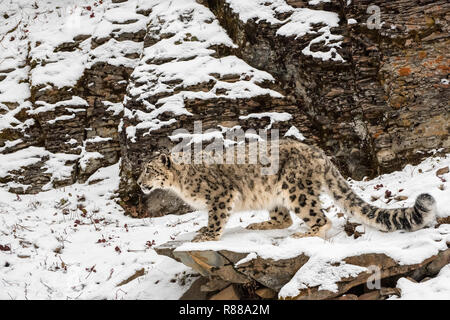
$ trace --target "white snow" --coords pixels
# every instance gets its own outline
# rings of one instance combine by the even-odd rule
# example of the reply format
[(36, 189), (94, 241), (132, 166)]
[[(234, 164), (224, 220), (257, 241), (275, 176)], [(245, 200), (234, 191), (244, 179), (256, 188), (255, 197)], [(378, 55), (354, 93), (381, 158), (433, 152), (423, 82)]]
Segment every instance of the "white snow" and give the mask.
[[(30, 56), (32, 60), (38, 63), (31, 71), (31, 81), (32, 85), (50, 84), (58, 88), (75, 85), (85, 70), (97, 62), (104, 61), (114, 65), (134, 66), (134, 60), (122, 57), (127, 53), (142, 51), (142, 44), (131, 41), (119, 42), (112, 39), (91, 51), (91, 36), (99, 38), (124, 32), (135, 32), (145, 28), (146, 17), (136, 13), (137, 0), (132, 0), (118, 4), (113, 4), (109, 0), (95, 6), (89, 1), (66, 1), (63, 6), (54, 1), (39, 2), (39, 8), (32, 11), (33, 15), (39, 17), (35, 19), (31, 16), (27, 18), (27, 37), (31, 45)], [(64, 43), (73, 43), (75, 37), (80, 35), (87, 35), (87, 39), (83, 40), (71, 51), (54, 51), (58, 46)], [(129, 20), (137, 20), (134, 24), (120, 24)]]
[[(236, 145), (245, 143), (243, 139), (244, 138), (252, 140), (264, 141), (267, 137), (266, 132), (267, 128), (259, 131), (259, 134), (254, 130), (248, 130), (245, 133), (241, 126), (237, 125), (230, 128), (218, 125), (219, 129), (208, 129), (201, 133), (191, 133), (184, 129), (175, 130), (173, 135), (168, 136), (173, 141), (181, 142), (181, 149), (184, 147), (190, 147), (191, 145), (211, 141), (215, 146), (215, 150), (219, 150), (216, 148), (226, 148), (233, 145)], [(198, 126), (194, 122), (194, 132), (202, 132), (201, 122)], [(176, 152), (180, 150), (175, 150), (180, 146), (176, 146), (171, 150)], [(263, 136), (259, 135), (263, 134)]]
[(286, 132), (284, 136), (287, 137), (294, 137), (300, 141), (302, 141), (306, 139), (300, 131), (295, 126), (291, 126), (287, 132)]
[(15, 139), (17, 140), (9, 141), (10, 140), (6, 141), (5, 142), (3, 147), (0, 147), (0, 152), (2, 152), (7, 149), (15, 146), (23, 142), (23, 140), (21, 139)]
[(245, 1), (235, 0), (226, 0), (232, 10), (238, 13), (241, 21), (246, 22), (250, 19), (255, 19), (257, 22), (266, 21), (273, 24), (277, 24), (283, 22), (275, 17), (275, 13), (282, 13), (289, 12), (294, 9), (283, 0), (249, 0)]
[(316, 287), (320, 290), (327, 290), (333, 292), (337, 292), (338, 288), (336, 282), (348, 277), (354, 277), (362, 272), (367, 271), (367, 268), (349, 264), (344, 263), (346, 262), (332, 261), (319, 257), (313, 257), (306, 262), (297, 272), (294, 276), (286, 285), (282, 287), (279, 293), (280, 298), (294, 297), (298, 295), (301, 289)]
[[(189, 268), (166, 257), (157, 255), (151, 247), (173, 240), (191, 239), (196, 231), (206, 224), (206, 212), (194, 212), (179, 216), (170, 215), (158, 218), (134, 219), (123, 215), (123, 210), (116, 204), (119, 170), (119, 164), (98, 170), (85, 184), (76, 184), (69, 187), (54, 189), (34, 195), (15, 195), (0, 187), (0, 244), (9, 246), (12, 251), (0, 251), (0, 264), (2, 272), (0, 279), (0, 299), (178, 299), (196, 277)], [(317, 285), (324, 289), (334, 291), (336, 281), (364, 270), (360, 267), (343, 264), (342, 259), (351, 255), (372, 252), (385, 253), (401, 264), (417, 263), (445, 248), (450, 238), (450, 225), (442, 225), (438, 228), (428, 228), (411, 233), (403, 232), (383, 233), (368, 227), (363, 227), (364, 234), (357, 239), (347, 236), (343, 230), (346, 219), (337, 215), (341, 211), (332, 206), (331, 200), (324, 197), (324, 206), (334, 226), (329, 232), (327, 240), (316, 238), (293, 239), (291, 234), (305, 229), (301, 221), (293, 215), (294, 225), (285, 230), (252, 231), (244, 229), (246, 225), (267, 219), (268, 211), (253, 211), (241, 213), (232, 216), (220, 241), (204, 243), (186, 243), (176, 250), (226, 249), (249, 254), (240, 263), (244, 263), (257, 257), (279, 259), (291, 257), (303, 253), (311, 257), (309, 261), (283, 289), (280, 295), (292, 296), (306, 285)], [(443, 158), (431, 158), (416, 166), (407, 166), (404, 170), (364, 182), (352, 182), (353, 188), (365, 199), (389, 189), (396, 193), (401, 187), (401, 193), (409, 197), (406, 201), (385, 203), (385, 198), (377, 200), (375, 204), (390, 207), (412, 204), (416, 194), (427, 191), (435, 197), (442, 217), (450, 215), (449, 174), (441, 175), (447, 182), (442, 182), (435, 174), (436, 170), (450, 164), (450, 155)], [(448, 277), (448, 266), (436, 279), (416, 285), (403, 280), (398, 281), (406, 299), (413, 298), (419, 295), (423, 298), (450, 298), (445, 282)], [(143, 268), (145, 274), (122, 286), (116, 286)], [(31, 150), (26, 159), (34, 162)], [(378, 191), (373, 188), (380, 184), (385, 186)], [(445, 190), (439, 190), (442, 183)], [(41, 152), (34, 150), (37, 155)]]
[(95, 143), (109, 141), (113, 139), (111, 137), (103, 138), (105, 137), (96, 136), (95, 137), (87, 139), (86, 138), (86, 143)]
[[(113, 38), (125, 33), (135, 33), (146, 28), (148, 18), (136, 12), (138, 8), (147, 6), (140, 0), (131, 0), (120, 3), (114, 3), (110, 0), (93, 2), (88, 0), (50, 0), (42, 1), (20, 0), (9, 0), (0, 2), (0, 10), (2, 14), (0, 30), (0, 78), (6, 77), (0, 82), (0, 130), (7, 129), (23, 131), (35, 123), (32, 119), (27, 119), (23, 123), (14, 116), (24, 109), (31, 115), (54, 110), (61, 106), (69, 106), (64, 110), (69, 113), (47, 121), (52, 124), (58, 121), (71, 119), (84, 110), (80, 108), (70, 108), (70, 106), (87, 106), (87, 102), (75, 96), (70, 100), (51, 104), (38, 100), (33, 107), (29, 101), (31, 86), (38, 87), (39, 91), (66, 88), (76, 85), (83, 73), (97, 63), (102, 62), (117, 66), (135, 67), (143, 50), (143, 41), (118, 41)], [(92, 49), (95, 39), (114, 37)], [(116, 116), (120, 113), (117, 104), (111, 110)], [(124, 57), (128, 54), (136, 54), (131, 58)], [(149, 1), (154, 5), (157, 1)]]
[[(67, 165), (68, 162), (78, 159), (79, 155), (60, 153), (52, 153), (46, 150), (42, 147), (38, 147), (30, 146), (30, 147), (22, 149), (12, 153), (4, 154), (0, 154), (0, 177), (2, 178), (14, 175), (20, 175), (21, 168), (34, 164), (40, 161), (45, 161), (43, 167), (45, 173), (49, 173), (51, 176), (50, 182), (43, 188), (48, 189), (52, 187), (55, 180), (57, 180), (70, 177), (73, 170), (73, 165)], [(10, 181), (3, 186), (17, 187), (18, 185)], [(11, 173), (15, 171), (20, 173)], [(26, 189), (26, 185), (22, 186)]]
[[(397, 287), (401, 290), (402, 295), (401, 295), (400, 299), (419, 300), (450, 300), (450, 264), (442, 268), (437, 276), (424, 282), (419, 283), (415, 283), (405, 278), (398, 279)], [(397, 299), (394, 295), (391, 299)]]
[(244, 258), (235, 263), (235, 265), (236, 267), (240, 265), (248, 262), (252, 260), (257, 259), (257, 254), (253, 252), (250, 253)]
[[(177, 234), (194, 228), (195, 214), (148, 219), (135, 219), (124, 216), (122, 210), (115, 201), (118, 184), (119, 164), (98, 170), (85, 184), (77, 184), (60, 189), (54, 189), (34, 195), (14, 195), (0, 188), (0, 244), (9, 247), (11, 251), (0, 251), (0, 299), (178, 299), (197, 276), (189, 268), (171, 259), (157, 255), (152, 247), (168, 241)], [(144, 275), (122, 286), (116, 286), (144, 268)], [(100, 179), (104, 179), (94, 184), (89, 184)]]
[[(335, 226), (329, 231), (327, 241), (318, 237), (297, 239), (290, 237), (294, 233), (307, 230), (300, 220), (296, 218), (294, 225), (287, 229), (267, 231), (254, 231), (246, 230), (241, 226), (227, 229), (221, 240), (207, 243), (186, 243), (176, 249), (177, 251), (194, 250), (228, 250), (238, 252), (254, 252), (262, 258), (270, 258), (275, 260), (292, 258), (303, 253), (311, 257), (319, 255), (332, 261), (366, 253), (383, 253), (389, 256), (401, 264), (411, 264), (418, 263), (446, 248), (446, 239), (450, 232), (449, 225), (443, 225), (438, 228), (423, 229), (413, 233), (398, 231), (386, 234), (373, 229), (366, 226), (364, 235), (356, 239), (347, 236), (343, 231), (344, 218), (339, 218), (335, 215), (339, 210), (332, 210), (336, 212), (329, 212), (328, 216)], [(180, 240), (190, 240), (194, 234), (181, 236)], [(263, 221), (266, 215), (258, 211), (259, 220)]]
[(308, 3), (310, 5), (317, 5), (321, 3), (328, 3), (332, 1), (330, 0), (309, 0)]
[(103, 105), (107, 107), (106, 111), (111, 112), (112, 112), (114, 116), (116, 116), (123, 112), (124, 106), (123, 108), (123, 103), (114, 103), (107, 101), (102, 101)]
[(31, 103), (28, 101), (19, 102), (19, 106), (11, 110), (4, 104), (0, 103), (0, 107), (7, 113), (2, 114), (0, 118), (0, 130), (8, 129), (12, 129), (12, 128), (16, 129), (23, 130), (30, 126), (34, 124), (34, 119), (28, 119), (23, 123), (18, 120), (15, 116), (16, 115), (23, 110), (27, 110), (31, 108)]
[[(332, 60), (338, 62), (344, 62), (344, 60), (337, 50), (341, 44), (342, 36), (333, 34), (331, 29), (339, 26), (339, 13), (321, 10), (305, 8), (295, 8), (289, 5), (283, 0), (249, 0), (245, 1), (237, 0), (226, 0), (232, 10), (238, 14), (241, 21), (246, 22), (250, 19), (255, 19), (256, 23), (263, 21), (279, 27), (276, 33), (278, 35), (288, 37), (293, 36), (296, 38), (301, 37), (307, 34), (318, 34), (302, 51), (303, 54), (323, 60)], [(324, 46), (330, 48), (326, 51), (311, 51), (311, 44), (324, 42)], [(276, 15), (281, 13), (291, 13), (291, 15), (283, 21), (276, 18)], [(329, 2), (329, 0), (311, 0), (308, 5), (316, 5), (322, 2)], [(318, 31), (314, 31), (312, 27), (319, 24), (323, 26)]]
[(38, 107), (32, 110), (27, 111), (29, 115), (39, 114), (37, 113), (52, 111), (59, 107), (66, 106), (85, 106), (87, 107), (89, 105), (86, 100), (80, 97), (76, 96), (72, 96), (71, 100), (66, 100), (60, 101), (54, 104), (50, 104), (44, 101), (36, 101), (35, 104), (40, 107)]
[[(337, 13), (320, 10), (314, 10), (306, 8), (302, 8), (297, 10), (290, 16), (290, 21), (278, 29), (277, 34), (287, 36), (295, 35), (296, 38), (301, 37), (307, 34), (312, 32), (312, 24), (324, 24), (330, 27), (337, 27), (339, 24), (339, 18)], [(329, 29), (326, 31), (329, 32)]]
[(281, 112), (263, 112), (261, 113), (252, 113), (245, 116), (240, 116), (239, 119), (246, 120), (244, 119), (255, 118), (260, 119), (266, 117), (270, 119), (270, 123), (269, 124), (265, 129), (269, 130), (270, 128), (271, 130), (272, 125), (277, 122), (283, 122), (288, 121), (292, 119), (292, 115), (288, 113), (284, 112), (280, 113)]
[[(227, 56), (220, 58), (213, 56), (215, 46), (220, 45), (232, 48), (236, 47), (210, 10), (193, 0), (155, 1), (149, 19), (149, 32), (156, 37), (163, 34), (169, 36), (161, 39), (151, 46), (144, 49), (139, 63), (134, 70), (131, 76), (135, 80), (128, 86), (128, 95), (125, 99), (124, 103), (132, 97), (146, 105), (147, 112), (124, 109), (124, 116), (137, 121), (136, 125), (128, 124), (126, 130), (128, 139), (132, 142), (136, 141), (138, 135), (146, 136), (153, 131), (172, 124), (177, 121), (177, 116), (184, 115), (193, 115), (185, 107), (185, 101), (194, 99), (209, 100), (224, 98), (233, 100), (241, 98), (250, 98), (262, 95), (269, 95), (273, 97), (283, 97), (280, 93), (270, 89), (263, 88), (259, 84), (263, 82), (271, 82), (275, 79), (268, 73), (254, 68), (235, 56)], [(191, 89), (192, 86), (203, 85), (211, 82), (211, 89), (205, 90)], [(162, 96), (154, 105), (146, 101), (147, 97)], [(164, 121), (157, 118), (164, 114), (170, 114), (174, 117)], [(235, 79), (229, 81), (230, 76)]]
[(51, 120), (47, 121), (49, 124), (53, 124), (58, 121), (62, 121), (67, 120), (74, 119), (76, 115), (74, 114), (70, 114), (72, 115), (65, 115), (57, 117)]
[(4, 177), (7, 176), (9, 171), (33, 164), (41, 160), (41, 156), (45, 153), (45, 149), (38, 147), (30, 147), (10, 154), (0, 154), (0, 164), (1, 162), (0, 171), (0, 177)]

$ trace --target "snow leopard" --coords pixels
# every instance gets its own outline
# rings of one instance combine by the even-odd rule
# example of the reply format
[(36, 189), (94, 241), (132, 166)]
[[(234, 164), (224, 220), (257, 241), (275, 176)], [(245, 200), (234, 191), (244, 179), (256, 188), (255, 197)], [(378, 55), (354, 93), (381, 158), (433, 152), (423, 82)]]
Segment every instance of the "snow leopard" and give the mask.
[[(398, 230), (414, 231), (430, 225), (435, 221), (436, 211), (436, 200), (427, 193), (420, 194), (412, 207), (388, 209), (377, 207), (368, 203), (355, 193), (330, 159), (320, 148), (289, 139), (282, 139), (278, 142), (278, 152), (268, 155), (271, 161), (277, 156), (278, 170), (270, 174), (263, 174), (261, 168), (263, 164), (246, 161), (239, 163), (216, 162), (208, 163), (194, 163), (174, 161), (173, 154), (163, 153), (144, 164), (137, 183), (146, 195), (156, 189), (163, 189), (172, 191), (193, 208), (208, 211), (207, 227), (202, 227), (192, 241), (197, 242), (219, 240), (223, 232), (230, 215), (236, 212), (251, 210), (269, 210), (269, 221), (251, 224), (246, 227), (252, 230), (263, 230), (287, 228), (293, 224), (290, 212), (301, 218), (309, 229), (305, 232), (295, 232), (292, 237), (307, 237), (318, 236), (324, 238), (331, 225), (330, 219), (326, 216), (319, 197), (325, 191), (347, 215), (364, 224), (386, 232)], [(246, 160), (248, 160), (250, 142), (246, 147)]]

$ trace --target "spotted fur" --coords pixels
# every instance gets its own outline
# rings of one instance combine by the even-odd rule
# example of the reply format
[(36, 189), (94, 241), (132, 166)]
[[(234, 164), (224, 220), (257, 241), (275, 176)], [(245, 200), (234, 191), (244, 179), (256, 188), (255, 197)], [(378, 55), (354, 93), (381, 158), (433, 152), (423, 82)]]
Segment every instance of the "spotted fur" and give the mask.
[(350, 215), (366, 224), (384, 231), (404, 230), (413, 231), (432, 223), (435, 218), (435, 200), (428, 194), (420, 194), (412, 208), (382, 209), (368, 204), (353, 191), (330, 160), (320, 149), (292, 140), (279, 140), (279, 169), (275, 174), (265, 175), (261, 173), (262, 164), (250, 164), (247, 157), (244, 164), (193, 164), (175, 163), (170, 155), (163, 155), (145, 164), (138, 182), (144, 192), (148, 193), (158, 188), (171, 190), (194, 208), (208, 211), (208, 225), (200, 231), (193, 241), (219, 240), (230, 214), (237, 211), (267, 209), (270, 213), (270, 220), (249, 225), (248, 229), (266, 229), (287, 228), (293, 223), (289, 211), (293, 212), (305, 222), (309, 229), (306, 233), (295, 233), (294, 237), (317, 236), (324, 237), (327, 230), (331, 227), (331, 223), (324, 213), (319, 198), (320, 194), (325, 191)]

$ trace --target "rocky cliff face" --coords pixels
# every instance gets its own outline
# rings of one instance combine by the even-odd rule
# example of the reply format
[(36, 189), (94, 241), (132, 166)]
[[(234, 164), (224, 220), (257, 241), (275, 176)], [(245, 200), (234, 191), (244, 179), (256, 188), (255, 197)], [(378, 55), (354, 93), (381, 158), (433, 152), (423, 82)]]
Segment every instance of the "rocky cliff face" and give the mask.
[[(121, 160), (121, 186), (119, 191), (123, 205), (132, 215), (141, 216), (180, 212), (190, 209), (173, 196), (161, 193), (145, 198), (135, 184), (142, 162), (162, 149), (169, 149), (178, 141), (173, 131), (182, 127), (192, 133), (195, 121), (202, 120), (202, 129), (217, 129), (220, 135), (236, 129), (279, 128), (281, 133), (306, 138), (307, 142), (321, 146), (335, 161), (346, 175), (359, 179), (398, 169), (406, 163), (417, 162), (433, 150), (450, 151), (449, 125), (450, 120), (448, 80), (449, 8), (447, 1), (284, 1), (190, 0), (170, 1), (117, 0), (69, 2), (63, 7), (56, 1), (15, 1), (1, 11), (0, 90), (0, 182), (9, 185), (11, 191), (33, 193), (40, 190), (84, 181), (99, 168)], [(369, 5), (379, 6), (381, 28), (369, 29)]]
[[(399, 168), (406, 163), (415, 162), (422, 157), (417, 153), (432, 149), (449, 148), (448, 63), (448, 32), (449, 6), (448, 1), (285, 1), (290, 7), (286, 7), (284, 1), (258, 2), (253, 11), (233, 0), (211, 0), (205, 1), (238, 46), (237, 55), (257, 68), (270, 72), (288, 95), (292, 96), (301, 105), (297, 112), (307, 115), (314, 129), (319, 130), (319, 145), (335, 157), (343, 171), (355, 178), (359, 179), (366, 175), (371, 176)], [(338, 22), (329, 29), (324, 21), (310, 20), (307, 34), (295, 33), (295, 26), (308, 23), (308, 18), (297, 18), (311, 14), (312, 10), (323, 10), (325, 14), (336, 13), (328, 19), (338, 18)], [(367, 23), (372, 21), (369, 6), (377, 6), (380, 13), (380, 26), (373, 28)], [(272, 19), (265, 18), (264, 14), (269, 13)]]
[[(122, 104), (129, 78), (139, 56), (145, 29), (144, 16), (138, 15), (136, 3), (96, 2), (78, 6), (76, 1), (61, 7), (54, 1), (23, 2), (15, 2), (2, 13), (5, 20), (2, 56), (1, 63), (0, 105), (2, 109), (0, 141), (2, 145), (2, 163), (9, 163), (1, 173), (3, 183), (8, 183), (12, 192), (36, 193), (41, 190), (85, 181), (98, 168), (116, 163), (120, 157), (120, 148), (117, 129), (122, 115)], [(122, 11), (129, 15), (130, 19), (119, 16)]]

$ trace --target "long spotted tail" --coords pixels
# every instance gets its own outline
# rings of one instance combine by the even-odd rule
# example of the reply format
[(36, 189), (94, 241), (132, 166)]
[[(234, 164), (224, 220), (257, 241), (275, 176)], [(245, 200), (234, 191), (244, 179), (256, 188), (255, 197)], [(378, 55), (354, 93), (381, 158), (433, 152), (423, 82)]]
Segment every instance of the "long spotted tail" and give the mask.
[(436, 216), (436, 203), (434, 198), (430, 195), (425, 193), (418, 196), (413, 207), (407, 208), (385, 209), (379, 208), (369, 204), (363, 200), (353, 191), (333, 164), (327, 159), (325, 170), (325, 182), (330, 194), (347, 213), (351, 216), (365, 224), (376, 228), (383, 231), (391, 231), (400, 230), (415, 231), (433, 223)]

